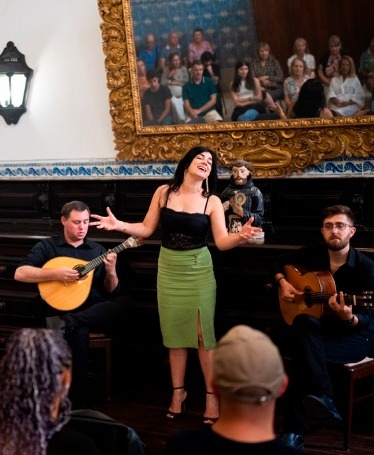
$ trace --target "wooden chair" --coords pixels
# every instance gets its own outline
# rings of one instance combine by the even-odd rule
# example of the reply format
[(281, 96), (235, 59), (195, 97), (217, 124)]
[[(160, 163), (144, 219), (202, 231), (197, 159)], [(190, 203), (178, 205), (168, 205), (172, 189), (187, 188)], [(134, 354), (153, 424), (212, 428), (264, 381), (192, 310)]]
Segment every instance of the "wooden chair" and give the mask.
[(101, 333), (89, 333), (89, 340), (90, 338), (89, 347), (91, 349), (99, 349), (104, 350), (105, 364), (105, 392), (106, 398), (109, 402), (111, 398), (111, 355), (112, 339)]
[[(374, 397), (374, 387), (373, 383), (374, 377), (374, 358), (367, 357), (360, 362), (342, 365), (342, 380), (343, 392), (342, 396), (343, 414), (343, 442), (344, 450), (349, 451), (349, 445), (351, 432), (352, 422), (353, 407), (355, 403)], [(364, 385), (365, 377), (368, 383)]]

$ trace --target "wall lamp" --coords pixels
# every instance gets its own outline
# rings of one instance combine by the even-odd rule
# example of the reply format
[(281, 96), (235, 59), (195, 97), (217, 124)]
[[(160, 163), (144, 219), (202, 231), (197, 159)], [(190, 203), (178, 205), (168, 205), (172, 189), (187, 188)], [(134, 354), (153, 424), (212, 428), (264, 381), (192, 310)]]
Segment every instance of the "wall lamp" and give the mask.
[(26, 105), (29, 88), (31, 80), (34, 71), (26, 65), (24, 54), (20, 53), (10, 40), (0, 56), (0, 115), (3, 116), (8, 125), (17, 123), (22, 114), (26, 112)]

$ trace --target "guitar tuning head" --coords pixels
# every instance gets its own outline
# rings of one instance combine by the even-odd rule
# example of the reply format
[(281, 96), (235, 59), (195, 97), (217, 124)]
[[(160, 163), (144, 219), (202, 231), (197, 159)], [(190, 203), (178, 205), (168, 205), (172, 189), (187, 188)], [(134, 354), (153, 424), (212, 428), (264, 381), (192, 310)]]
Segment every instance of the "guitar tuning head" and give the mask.
[(131, 237), (129, 237), (126, 241), (129, 245), (131, 247), (135, 247), (143, 245), (145, 239), (133, 236)]
[(137, 247), (138, 246), (140, 246), (144, 244), (144, 239), (142, 238), (136, 238)]

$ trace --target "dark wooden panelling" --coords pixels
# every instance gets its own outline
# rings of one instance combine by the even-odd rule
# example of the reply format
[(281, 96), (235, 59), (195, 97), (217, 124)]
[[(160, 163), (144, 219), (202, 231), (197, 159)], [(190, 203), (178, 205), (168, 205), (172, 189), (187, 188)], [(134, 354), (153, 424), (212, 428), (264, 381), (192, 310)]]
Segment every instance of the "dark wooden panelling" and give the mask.
[(82, 181), (70, 182), (68, 185), (64, 182), (52, 182), (50, 185), (50, 207), (51, 217), (55, 218), (60, 216), (61, 207), (67, 202), (74, 200), (80, 200), (85, 202), (89, 207), (93, 214), (100, 210), (105, 203), (105, 199), (111, 191), (111, 188), (106, 184), (102, 182), (88, 181), (90, 182)]
[(40, 217), (40, 202), (38, 199), (41, 189), (40, 183), (30, 183), (22, 182), (22, 185), (18, 182), (13, 182), (11, 183), (1, 183), (0, 202), (0, 217), (8, 218), (12, 217), (19, 218), (36, 218)]
[[(373, 234), (374, 218), (371, 199), (374, 192), (374, 179), (319, 179), (302, 179), (256, 180), (256, 184), (263, 192), (266, 202), (265, 245), (257, 244), (241, 246), (229, 251), (219, 252), (212, 242), (210, 248), (215, 269), (218, 289), (216, 327), (219, 335), (232, 325), (242, 322), (256, 326), (268, 332), (278, 343), (282, 349), (287, 350), (287, 339), (284, 335), (285, 327), (279, 313), (276, 291), (266, 292), (266, 285), (269, 280), (269, 267), (273, 256), (304, 244), (320, 240), (319, 213), (327, 204), (346, 203), (358, 212), (359, 229), (353, 240), (353, 244), (374, 256)], [(21, 181), (16, 184), (0, 183), (0, 194), (7, 199), (0, 199), (0, 210), (3, 214), (0, 225), (0, 302), (7, 303), (0, 308), (0, 336), (12, 326), (30, 325), (34, 323), (34, 299), (37, 294), (37, 286), (13, 281), (14, 270), (33, 245), (40, 239), (61, 232), (60, 213), (62, 204), (73, 199), (79, 199), (88, 203), (93, 213), (105, 214), (105, 207), (110, 205), (114, 213), (121, 219), (132, 221), (141, 221), (147, 211), (153, 192), (163, 181), (122, 180), (108, 182), (40, 182), (34, 186)], [(148, 347), (154, 350), (163, 350), (158, 320), (156, 286), (157, 262), (160, 243), (160, 231), (158, 231), (139, 248), (125, 250), (118, 256), (118, 272), (136, 306), (136, 321), (132, 328), (132, 347), (142, 349)], [(90, 228), (88, 236), (103, 244), (108, 249), (123, 242), (123, 234)], [(29, 211), (19, 210), (18, 204), (11, 204), (21, 194)], [(228, 185), (228, 180), (219, 180), (218, 193)], [(36, 204), (29, 202), (37, 200)]]
[[(105, 214), (105, 208), (109, 205), (118, 217), (130, 221), (141, 221), (146, 213), (154, 190), (166, 181), (159, 180), (155, 181), (123, 180), (108, 183), (98, 181), (90, 182), (79, 181), (40, 183), (34, 185), (23, 182), (6, 183), (0, 182), (0, 214), (2, 219), (0, 223), (0, 232), (10, 234), (23, 232), (28, 235), (42, 233), (47, 235), (59, 228), (60, 211), (63, 204), (76, 198), (87, 203), (93, 213)], [(319, 212), (327, 205), (338, 203), (345, 203), (357, 211), (359, 223), (371, 230), (374, 226), (374, 212), (371, 208), (371, 200), (374, 193), (374, 180), (358, 178), (302, 179), (256, 180), (256, 184), (262, 191), (267, 203), (266, 219), (270, 222), (275, 230), (279, 227), (300, 228), (319, 227)], [(228, 180), (219, 180), (218, 193), (228, 185)]]
[(296, 38), (301, 37), (306, 39), (310, 48), (310, 52), (315, 56), (317, 64), (323, 54), (328, 51), (328, 37), (333, 34), (339, 35), (343, 44), (343, 48), (354, 60), (357, 66), (362, 52), (367, 49), (373, 35), (372, 22), (369, 18), (374, 18), (374, 2), (370, 0), (315, 0), (307, 2), (303, 0), (252, 0), (258, 40), (268, 42), (274, 55), (279, 61), (286, 75), (289, 73), (286, 67), (287, 60), (293, 53), (293, 45)]
[(117, 213), (124, 217), (130, 221), (140, 221), (146, 212), (150, 203), (151, 197), (153, 193), (159, 185), (163, 183), (162, 181), (151, 181), (146, 183), (140, 180), (134, 181), (128, 181), (124, 180), (119, 182), (117, 188), (116, 207)]

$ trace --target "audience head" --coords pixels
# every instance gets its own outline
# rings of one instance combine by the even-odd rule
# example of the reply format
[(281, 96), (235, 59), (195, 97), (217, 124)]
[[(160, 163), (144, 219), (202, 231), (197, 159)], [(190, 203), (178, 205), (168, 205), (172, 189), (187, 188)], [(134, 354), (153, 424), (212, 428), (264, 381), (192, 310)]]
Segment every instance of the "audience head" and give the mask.
[(198, 82), (202, 79), (204, 70), (204, 66), (201, 61), (202, 60), (196, 60), (192, 63), (191, 68), (191, 75), (193, 80), (197, 82)]
[(207, 65), (212, 63), (215, 61), (215, 57), (214, 56), (211, 52), (207, 51), (204, 51), (200, 57), (200, 59), (203, 64), (203, 65)]
[(159, 71), (156, 69), (148, 69), (146, 73), (147, 80), (150, 81), (155, 78), (160, 79)]
[(295, 104), (294, 109), (294, 113), (296, 118), (302, 118), (319, 117), (321, 110), (326, 107), (326, 102), (325, 98), (324, 89), (322, 82), (314, 78), (307, 80), (301, 87), (298, 98)]
[(235, 65), (235, 74), (237, 74), (239, 69), (245, 67), (250, 68), (249, 62), (244, 60), (238, 60)]
[(46, 453), (47, 445), (47, 440), (67, 422), (71, 407), (70, 401), (67, 396), (71, 380), (72, 357), (69, 347), (59, 332), (53, 330), (25, 328), (17, 331), (11, 335), (6, 345), (6, 349), (0, 369), (0, 453), (42, 455)]
[(168, 36), (168, 44), (173, 47), (177, 47), (179, 43), (179, 36), (178, 32), (170, 32)]
[(153, 50), (155, 46), (156, 40), (154, 35), (152, 34), (147, 34), (145, 38), (145, 46), (147, 50)]
[(179, 52), (171, 52), (173, 53), (169, 54), (168, 59), (169, 67), (172, 68), (179, 68), (181, 64), (181, 59), (179, 54), (177, 53)]
[(265, 333), (244, 325), (238, 325), (231, 329), (220, 339), (214, 352), (213, 371), (213, 377), (214, 385), (222, 401), (250, 404), (262, 404), (273, 401), (283, 393), (287, 385), (287, 380), (281, 356), (277, 348)]
[(147, 81), (149, 82), (151, 91), (157, 91), (160, 85), (160, 74), (158, 70), (154, 69), (148, 69), (146, 75)]
[(301, 37), (299, 37), (295, 40), (293, 48), (295, 54), (300, 55), (304, 55), (305, 53), (309, 53), (309, 49), (307, 41), (303, 38)]
[(194, 43), (195, 42), (196, 42), (200, 43), (203, 39), (204, 32), (202, 28), (197, 27), (196, 29), (195, 27), (192, 33)]
[(353, 59), (349, 56), (346, 55), (342, 56), (340, 61), (339, 64), (339, 73), (345, 77), (352, 77), (356, 76), (356, 70), (355, 65)]
[(211, 171), (207, 179), (208, 181), (208, 186), (205, 180), (203, 184), (203, 187), (205, 194), (214, 194), (216, 189), (218, 176), (217, 165), (217, 160), (215, 152), (208, 148), (204, 146), (195, 146), (187, 152), (179, 162), (174, 175), (171, 180), (170, 185), (171, 191), (175, 191), (179, 189), (180, 186), (183, 182), (185, 173), (194, 159), (199, 155), (205, 153), (209, 153), (212, 158)]
[(253, 89), (254, 85), (252, 74), (251, 74), (249, 62), (242, 60), (237, 60), (235, 67), (235, 71), (232, 85), (231, 89), (235, 92), (239, 91), (241, 81), (244, 80), (246, 88)]
[(306, 63), (302, 58), (296, 57), (292, 60), (290, 67), (290, 73), (293, 77), (294, 76), (297, 74), (298, 70), (302, 70), (302, 74), (305, 76), (307, 74), (308, 70)]
[(335, 35), (331, 35), (329, 38), (328, 42), (330, 53), (330, 54), (335, 55), (336, 55), (340, 52), (341, 48), (341, 41), (339, 36)]
[(143, 60), (138, 58), (136, 63), (137, 65), (137, 70), (138, 76), (145, 76), (146, 74), (146, 68), (145, 64)]
[(257, 53), (260, 59), (265, 60), (270, 56), (272, 55), (270, 45), (266, 42), (260, 42), (258, 45), (257, 49)]

